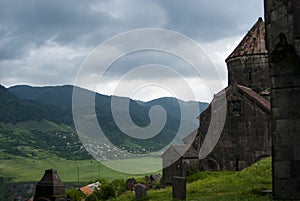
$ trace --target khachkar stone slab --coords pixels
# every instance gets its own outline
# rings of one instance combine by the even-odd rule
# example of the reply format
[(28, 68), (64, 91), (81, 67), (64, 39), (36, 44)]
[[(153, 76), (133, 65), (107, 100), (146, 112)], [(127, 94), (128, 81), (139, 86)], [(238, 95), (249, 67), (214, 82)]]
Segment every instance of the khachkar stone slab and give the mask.
[(139, 183), (135, 185), (135, 191), (136, 199), (139, 200), (146, 198), (147, 193), (146, 192), (146, 186), (142, 184)]
[(37, 183), (34, 197), (34, 201), (66, 201), (67, 199), (65, 193), (65, 187), (58, 175), (56, 170), (50, 169), (47, 170), (46, 169), (44, 175), (41, 180)]
[(271, 82), (272, 135), (273, 185), (273, 198), (276, 200), (300, 200), (300, 101), (300, 49), (299, 30), (300, 20), (299, 15), (300, 1), (296, 0), (265, 0), (265, 8), (266, 30), (267, 44), (269, 55), (269, 59)]
[(186, 200), (186, 178), (184, 177), (180, 177), (174, 176), (176, 177), (173, 177), (172, 185), (172, 189), (173, 199), (176, 200)]

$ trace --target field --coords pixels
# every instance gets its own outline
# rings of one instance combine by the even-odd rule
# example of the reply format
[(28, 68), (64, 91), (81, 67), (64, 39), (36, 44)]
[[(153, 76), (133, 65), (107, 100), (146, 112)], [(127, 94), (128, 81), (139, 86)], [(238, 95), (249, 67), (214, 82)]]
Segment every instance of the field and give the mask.
[[(60, 158), (54, 155), (49, 155), (47, 159), (39, 160), (28, 158), (22, 157), (10, 156), (11, 158), (7, 156), (0, 158), (0, 176), (8, 177), (12, 177), (15, 182), (39, 181), (43, 175), (45, 169), (53, 168), (57, 170), (59, 175), (63, 182), (78, 182), (78, 171), (79, 173), (79, 182), (87, 182), (95, 179), (100, 177), (105, 178), (109, 180), (118, 179), (125, 179), (132, 176), (137, 176), (137, 175), (121, 173), (108, 168), (95, 160), (85, 160), (73, 161)], [(124, 169), (132, 168), (132, 170), (138, 170), (138, 164), (136, 161), (128, 160), (122, 160), (120, 163), (117, 159), (116, 161), (111, 161), (105, 162), (109, 165), (118, 165), (121, 170), (123, 168), (119, 164), (123, 165)], [(156, 165), (157, 168), (161, 167), (161, 159), (157, 158), (141, 158), (140, 161), (145, 164), (152, 164), (151, 168)], [(145, 168), (144, 171), (148, 171)]]
[(157, 172), (157, 171), (162, 169), (162, 159), (160, 158), (156, 158), (146, 157), (144, 158), (133, 159), (117, 160), (111, 160), (103, 162), (104, 165), (108, 167), (114, 167), (115, 170), (121, 171), (125, 171), (130, 174), (135, 174), (137, 173), (142, 174), (146, 174), (150, 172)]

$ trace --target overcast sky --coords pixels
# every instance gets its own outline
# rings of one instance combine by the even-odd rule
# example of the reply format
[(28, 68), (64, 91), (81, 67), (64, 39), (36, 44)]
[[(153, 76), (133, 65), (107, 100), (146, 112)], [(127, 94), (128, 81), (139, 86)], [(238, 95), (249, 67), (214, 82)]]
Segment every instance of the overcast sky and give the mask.
[[(22, 84), (27, 84), (35, 86), (75, 84), (75, 79), (83, 63), (92, 50), (112, 37), (132, 29), (155, 28), (169, 29), (184, 35), (197, 42), (206, 53), (213, 63), (219, 74), (208, 68), (202, 67), (207, 74), (207, 78), (201, 81), (198, 76), (194, 76), (188, 64), (181, 59), (165, 52), (149, 50), (128, 54), (114, 62), (106, 73), (97, 84), (96, 90), (101, 93), (108, 94), (115, 94), (121, 96), (129, 96), (136, 99), (147, 100), (163, 96), (174, 96), (173, 90), (162, 86), (158, 79), (170, 84), (178, 91), (178, 98), (186, 100), (197, 99), (195, 100), (209, 101), (212, 95), (222, 89), (227, 83), (226, 58), (259, 17), (263, 17), (263, 0), (191, 0), (187, 1), (181, 0), (100, 0), (96, 1), (42, 0), (0, 0), (0, 84), (7, 87)], [(161, 64), (157, 67), (166, 66), (174, 70), (182, 77), (177, 77), (167, 73), (150, 72), (144, 69), (156, 69), (155, 64)], [(177, 79), (185, 79), (191, 87), (196, 87), (199, 92), (193, 96), (187, 95), (186, 90)], [(88, 76), (83, 87), (94, 89), (95, 83), (89, 83)], [(143, 66), (144, 70), (140, 71), (132, 69)], [(105, 59), (108, 55), (99, 55), (99, 59)], [(129, 93), (123, 88), (132, 88)], [(210, 87), (207, 91), (207, 85), (216, 86)], [(118, 86), (122, 85), (122, 91)]]

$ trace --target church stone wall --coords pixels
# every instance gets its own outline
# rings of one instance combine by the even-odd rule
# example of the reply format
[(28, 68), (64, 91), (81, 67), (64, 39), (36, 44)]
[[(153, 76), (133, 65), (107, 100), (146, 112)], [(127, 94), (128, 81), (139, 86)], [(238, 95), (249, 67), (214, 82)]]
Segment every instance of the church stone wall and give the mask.
[(300, 50), (300, 1), (296, 0), (265, 0), (265, 14), (266, 24), (267, 46), (269, 54), (270, 74), (272, 83), (271, 90), (272, 124), (273, 172), (273, 198), (277, 200), (300, 200), (300, 102), (300, 64), (299, 60)]
[(227, 62), (228, 70), (228, 85), (232, 85), (237, 84), (249, 87), (258, 93), (266, 89), (270, 88), (269, 74), (269, 70), (267, 54), (258, 54), (256, 55), (235, 57), (226, 61)]
[[(222, 131), (221, 136), (217, 144), (212, 151), (204, 160), (200, 161), (200, 170), (218, 170), (222, 169), (239, 170), (244, 168), (252, 164), (258, 160), (271, 155), (271, 144), (270, 121), (270, 114), (256, 104), (240, 92), (236, 86), (231, 86), (226, 90), (227, 104), (227, 115), (224, 127)], [(197, 150), (199, 150), (206, 136), (208, 128), (210, 124), (211, 111), (209, 107), (205, 112), (200, 115), (200, 121), (201, 123), (197, 137), (193, 145)]]

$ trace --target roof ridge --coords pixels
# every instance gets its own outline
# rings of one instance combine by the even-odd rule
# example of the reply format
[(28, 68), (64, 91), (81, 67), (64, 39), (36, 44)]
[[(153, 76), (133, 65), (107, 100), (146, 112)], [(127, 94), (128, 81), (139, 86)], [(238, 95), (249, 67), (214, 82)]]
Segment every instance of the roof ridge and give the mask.
[(260, 16), (257, 21), (247, 33), (240, 42), (230, 55), (226, 58), (226, 62), (230, 59), (241, 56), (249, 55), (262, 54), (267, 54), (267, 50), (265, 46), (265, 24), (262, 18)]
[(251, 89), (251, 88), (241, 85), (236, 85), (238, 89), (239, 89), (245, 93), (249, 98), (256, 102), (259, 106), (265, 110), (270, 113), (271, 111), (270, 102), (262, 96), (256, 92)]

